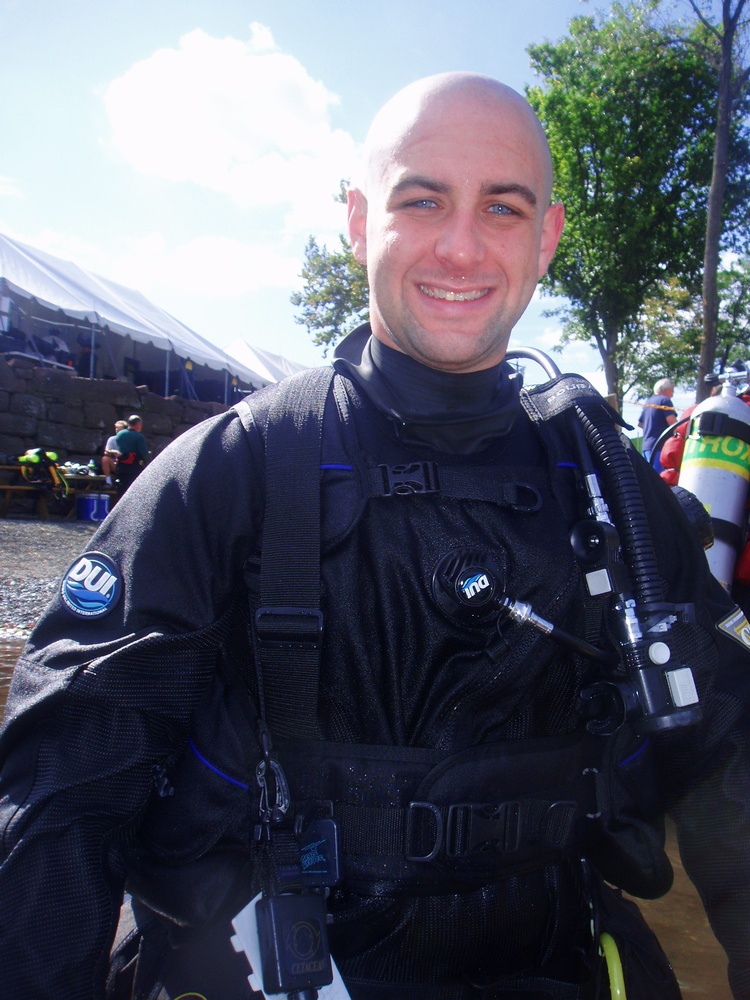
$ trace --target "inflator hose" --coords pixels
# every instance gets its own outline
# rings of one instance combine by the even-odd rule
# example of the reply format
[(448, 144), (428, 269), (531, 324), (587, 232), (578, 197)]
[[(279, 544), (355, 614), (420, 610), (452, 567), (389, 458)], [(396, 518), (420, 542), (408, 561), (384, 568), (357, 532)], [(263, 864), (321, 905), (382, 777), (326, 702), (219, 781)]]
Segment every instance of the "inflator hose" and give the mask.
[[(664, 602), (664, 595), (646, 512), (637, 478), (619, 434), (608, 415), (596, 426), (580, 405), (575, 405), (577, 419), (573, 424), (573, 433), (579, 435), (582, 426), (585, 438), (599, 460), (610, 488), (609, 498), (613, 512), (615, 525), (619, 532), (626, 563), (630, 570), (635, 599), (644, 604)], [(541, 366), (551, 380), (562, 374), (554, 361), (542, 352), (533, 348), (517, 348), (506, 353), (506, 359), (529, 358)], [(581, 455), (581, 474), (585, 476), (591, 470), (586, 467), (588, 459), (585, 446)]]
[(607, 417), (595, 424), (580, 406), (576, 404), (575, 409), (587, 440), (600, 464), (609, 487), (608, 501), (612, 509), (614, 523), (619, 532), (626, 563), (629, 567), (634, 594), (637, 601), (646, 605), (663, 602), (664, 598), (662, 582), (658, 570), (650, 528), (637, 477), (617, 430)]
[(623, 970), (619, 950), (615, 941), (611, 935), (605, 932), (600, 936), (600, 945), (605, 958), (608, 974), (611, 1000), (627, 1000)]

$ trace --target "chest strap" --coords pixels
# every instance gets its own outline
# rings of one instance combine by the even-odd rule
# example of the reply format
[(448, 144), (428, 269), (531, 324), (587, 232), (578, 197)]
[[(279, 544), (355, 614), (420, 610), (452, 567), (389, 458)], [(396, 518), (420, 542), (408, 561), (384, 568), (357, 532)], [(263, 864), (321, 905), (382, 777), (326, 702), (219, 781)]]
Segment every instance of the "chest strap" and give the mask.
[(435, 494), (467, 500), (483, 500), (524, 513), (533, 513), (540, 509), (543, 500), (539, 491), (532, 483), (511, 481), (507, 469), (494, 466), (456, 466), (440, 465), (432, 461), (416, 461), (397, 465), (379, 465), (368, 470), (368, 494), (369, 498), (382, 497), (407, 496), (417, 494)]

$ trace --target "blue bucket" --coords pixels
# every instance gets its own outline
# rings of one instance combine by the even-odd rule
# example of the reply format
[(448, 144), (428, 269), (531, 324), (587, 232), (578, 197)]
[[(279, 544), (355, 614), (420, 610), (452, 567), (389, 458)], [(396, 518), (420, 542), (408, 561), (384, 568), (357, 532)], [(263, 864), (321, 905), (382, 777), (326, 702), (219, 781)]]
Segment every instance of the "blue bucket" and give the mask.
[(109, 512), (109, 504), (110, 498), (108, 494), (87, 493), (83, 493), (76, 496), (76, 516), (77, 520), (97, 522), (105, 519)]

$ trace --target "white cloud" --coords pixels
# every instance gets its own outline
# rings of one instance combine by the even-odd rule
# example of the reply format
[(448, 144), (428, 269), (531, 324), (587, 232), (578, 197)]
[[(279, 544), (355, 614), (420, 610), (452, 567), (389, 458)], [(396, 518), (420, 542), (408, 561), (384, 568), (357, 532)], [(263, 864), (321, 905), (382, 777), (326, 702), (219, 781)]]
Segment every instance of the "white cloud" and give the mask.
[(289, 232), (308, 231), (318, 220), (326, 227), (335, 216), (332, 199), (342, 178), (350, 175), (356, 152), (355, 142), (345, 131), (333, 128), (329, 113), (339, 100), (322, 82), (314, 80), (296, 58), (279, 50), (268, 28), (255, 22), (248, 42), (233, 38), (214, 38), (199, 28), (182, 37), (177, 48), (160, 49), (110, 84), (104, 97), (112, 128), (112, 142), (123, 157), (139, 172), (176, 181), (190, 182), (225, 194), (245, 209), (277, 205), (286, 210), (286, 227)]
[(127, 255), (114, 262), (120, 281), (138, 288), (147, 295), (155, 288), (218, 299), (236, 297), (261, 288), (277, 287), (286, 288), (294, 285), (301, 265), (297, 257), (266, 246), (252, 246), (230, 238), (203, 235), (170, 251), (161, 235), (152, 234), (138, 243), (130, 246)]
[(0, 175), (0, 197), (17, 198), (22, 198), (23, 194), (20, 188), (14, 178)]

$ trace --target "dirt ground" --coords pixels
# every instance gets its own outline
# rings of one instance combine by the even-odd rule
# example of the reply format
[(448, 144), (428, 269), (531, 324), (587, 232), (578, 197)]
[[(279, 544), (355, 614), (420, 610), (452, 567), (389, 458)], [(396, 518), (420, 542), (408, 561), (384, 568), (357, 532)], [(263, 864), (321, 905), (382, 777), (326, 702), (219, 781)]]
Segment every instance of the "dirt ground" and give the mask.
[(673, 828), (668, 828), (668, 851), (675, 875), (674, 887), (666, 897), (655, 901), (636, 900), (648, 922), (657, 935), (676, 972), (685, 1000), (732, 1000), (726, 976), (726, 956), (711, 931), (698, 894), (686, 875), (678, 855)]

